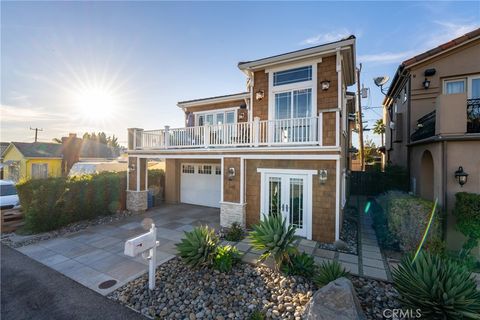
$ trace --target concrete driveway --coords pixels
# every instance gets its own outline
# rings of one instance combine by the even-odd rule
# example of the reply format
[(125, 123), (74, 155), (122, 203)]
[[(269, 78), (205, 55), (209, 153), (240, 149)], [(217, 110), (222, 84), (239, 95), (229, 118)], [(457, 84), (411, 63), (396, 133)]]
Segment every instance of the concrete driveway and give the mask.
[[(146, 218), (153, 218), (157, 228), (157, 235), (160, 245), (157, 249), (157, 264), (159, 265), (173, 258), (176, 253), (175, 244), (182, 239), (184, 231), (189, 231), (199, 225), (208, 225), (214, 228), (219, 228), (219, 209), (182, 204), (177, 205), (164, 205), (150, 210), (143, 214), (130, 217), (120, 222), (110, 224), (93, 226), (82, 231), (53, 239), (22, 247), (17, 250), (26, 255), (101, 294), (106, 295), (121, 286), (148, 271), (148, 262), (141, 257), (131, 258), (123, 254), (125, 240), (145, 232), (140, 223)], [(101, 290), (98, 285), (109, 280), (114, 280), (116, 284)]]

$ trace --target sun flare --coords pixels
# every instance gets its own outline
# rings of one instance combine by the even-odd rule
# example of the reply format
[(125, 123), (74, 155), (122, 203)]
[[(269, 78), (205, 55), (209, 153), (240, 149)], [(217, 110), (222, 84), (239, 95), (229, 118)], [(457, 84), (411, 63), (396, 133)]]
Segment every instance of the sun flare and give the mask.
[(78, 91), (75, 95), (74, 99), (74, 103), (78, 113), (83, 117), (88, 119), (97, 120), (105, 120), (111, 118), (117, 107), (118, 102), (114, 94), (105, 89), (97, 87), (90, 87)]

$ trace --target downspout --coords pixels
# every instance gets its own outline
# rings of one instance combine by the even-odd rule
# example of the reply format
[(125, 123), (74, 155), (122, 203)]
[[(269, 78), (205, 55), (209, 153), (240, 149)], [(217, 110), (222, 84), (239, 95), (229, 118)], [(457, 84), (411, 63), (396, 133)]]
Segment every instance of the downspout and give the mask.
[(410, 138), (411, 116), (411, 77), (409, 74), (408, 83), (408, 92), (407, 113), (407, 174), (409, 178), (409, 186), (408, 190), (410, 190), (411, 184), (411, 167), (410, 160), (411, 162), (410, 155)]
[(443, 141), (442, 144), (442, 198), (443, 196), (442, 203), (443, 218), (442, 225), (442, 240), (446, 241), (447, 237), (448, 216), (447, 203), (447, 149), (447, 141)]

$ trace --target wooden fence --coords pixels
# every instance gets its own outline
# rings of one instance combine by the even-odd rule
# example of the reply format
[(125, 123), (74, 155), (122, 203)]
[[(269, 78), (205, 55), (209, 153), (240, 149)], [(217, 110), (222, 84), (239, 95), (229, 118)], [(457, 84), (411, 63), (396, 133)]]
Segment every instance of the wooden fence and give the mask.
[(391, 173), (376, 171), (351, 171), (350, 188), (350, 195), (376, 196), (381, 193), (392, 190), (408, 191), (409, 187), (408, 180), (408, 176), (404, 173)]

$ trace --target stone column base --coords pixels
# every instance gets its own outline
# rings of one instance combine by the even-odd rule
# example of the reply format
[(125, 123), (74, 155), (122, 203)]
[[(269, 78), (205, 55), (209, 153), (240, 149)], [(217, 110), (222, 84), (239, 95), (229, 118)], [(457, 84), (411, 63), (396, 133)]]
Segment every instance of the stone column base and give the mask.
[(235, 222), (239, 223), (244, 229), (246, 225), (246, 204), (233, 203), (229, 202), (222, 202), (220, 205), (220, 225), (223, 227), (229, 227)]
[(126, 193), (126, 204), (127, 210), (131, 211), (132, 212), (138, 213), (146, 211), (148, 206), (147, 199), (148, 191), (133, 191), (127, 190)]

